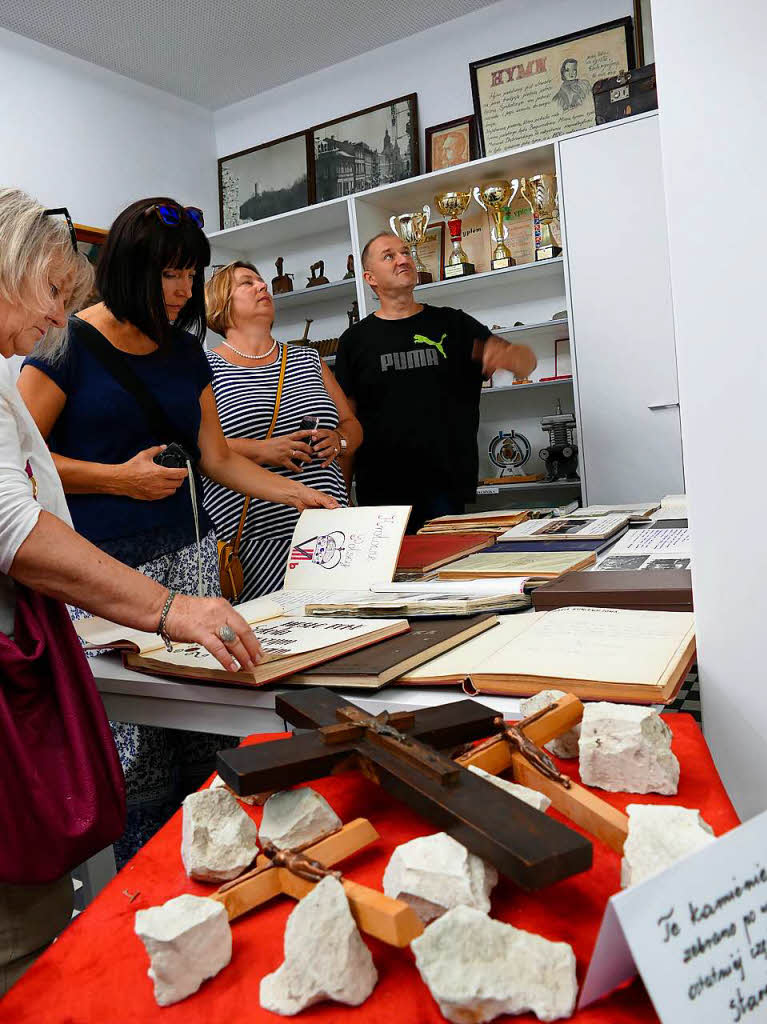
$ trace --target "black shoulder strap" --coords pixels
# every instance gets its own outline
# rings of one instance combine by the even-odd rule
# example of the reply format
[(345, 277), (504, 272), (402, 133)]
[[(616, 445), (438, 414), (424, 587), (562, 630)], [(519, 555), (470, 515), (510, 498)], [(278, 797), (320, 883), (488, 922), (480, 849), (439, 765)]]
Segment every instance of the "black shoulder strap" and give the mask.
[(79, 321), (87, 328), (81, 331), (80, 340), (87, 349), (135, 400), (142, 410), (159, 443), (169, 443), (174, 440), (179, 431), (173, 428), (158, 401), (132, 369), (120, 353), (100, 332), (85, 321)]

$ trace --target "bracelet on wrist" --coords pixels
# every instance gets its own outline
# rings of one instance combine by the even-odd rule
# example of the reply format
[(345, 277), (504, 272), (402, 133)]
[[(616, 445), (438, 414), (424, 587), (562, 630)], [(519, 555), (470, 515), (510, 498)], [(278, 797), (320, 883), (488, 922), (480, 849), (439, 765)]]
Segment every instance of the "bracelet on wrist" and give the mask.
[(156, 632), (162, 639), (168, 652), (172, 652), (172, 641), (166, 630), (166, 620), (172, 604), (178, 592), (173, 590), (169, 590), (165, 603), (163, 607)]

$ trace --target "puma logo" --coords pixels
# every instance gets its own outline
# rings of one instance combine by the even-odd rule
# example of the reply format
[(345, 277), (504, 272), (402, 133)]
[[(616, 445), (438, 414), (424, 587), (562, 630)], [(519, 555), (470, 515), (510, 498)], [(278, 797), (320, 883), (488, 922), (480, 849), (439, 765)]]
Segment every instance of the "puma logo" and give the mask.
[(443, 345), (447, 339), (447, 335), (445, 332), (439, 341), (434, 341), (425, 336), (419, 334), (415, 334), (413, 339), (415, 344), (424, 344), (434, 348), (445, 358), (447, 358)]

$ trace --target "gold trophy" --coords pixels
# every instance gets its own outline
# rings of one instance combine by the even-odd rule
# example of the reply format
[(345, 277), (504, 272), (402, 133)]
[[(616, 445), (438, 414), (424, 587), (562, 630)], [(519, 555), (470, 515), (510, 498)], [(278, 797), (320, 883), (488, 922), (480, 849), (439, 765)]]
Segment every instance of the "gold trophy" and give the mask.
[(562, 252), (562, 247), (556, 244), (551, 231), (551, 224), (554, 218), (557, 201), (557, 183), (555, 174), (542, 173), (523, 180), (523, 194), (532, 208), (535, 219), (540, 230), (540, 237), (536, 229), (536, 247), (535, 258), (537, 262), (559, 256)]
[(444, 274), (445, 278), (471, 275), (475, 272), (475, 265), (469, 262), (467, 255), (461, 245), (462, 230), (461, 220), (471, 200), (471, 191), (450, 191), (436, 195), (433, 199), (438, 210), (445, 220), (449, 229), (453, 250), (445, 263)]
[(504, 224), (504, 213), (516, 195), (519, 188), (518, 178), (510, 180), (497, 180), (475, 187), (473, 191), (474, 197), (492, 219), (494, 223), (491, 232), (492, 239), (495, 244), (491, 261), (491, 270), (504, 269), (515, 265), (515, 261), (504, 241), (507, 235), (507, 230)]
[(433, 279), (431, 274), (421, 262), (418, 252), (418, 245), (424, 240), (425, 234), (431, 215), (431, 208), (425, 204), (421, 212), (405, 213), (390, 217), (390, 226), (393, 233), (409, 246), (418, 277), (417, 284), (431, 283)]

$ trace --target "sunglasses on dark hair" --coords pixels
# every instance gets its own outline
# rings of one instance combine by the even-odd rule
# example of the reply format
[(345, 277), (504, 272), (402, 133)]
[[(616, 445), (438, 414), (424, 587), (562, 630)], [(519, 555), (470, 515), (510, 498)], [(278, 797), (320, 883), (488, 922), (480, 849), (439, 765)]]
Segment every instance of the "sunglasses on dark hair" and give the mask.
[(57, 216), (62, 215), (65, 219), (68, 227), (73, 250), (78, 253), (77, 238), (75, 228), (67, 208), (55, 208), (43, 210), (42, 216)]
[(204, 226), (204, 215), (202, 210), (196, 207), (186, 207), (182, 208), (178, 206), (169, 204), (155, 204), (145, 210), (145, 215), (151, 215), (153, 212), (163, 224), (170, 227), (175, 227), (179, 225), (184, 214), (201, 230)]

